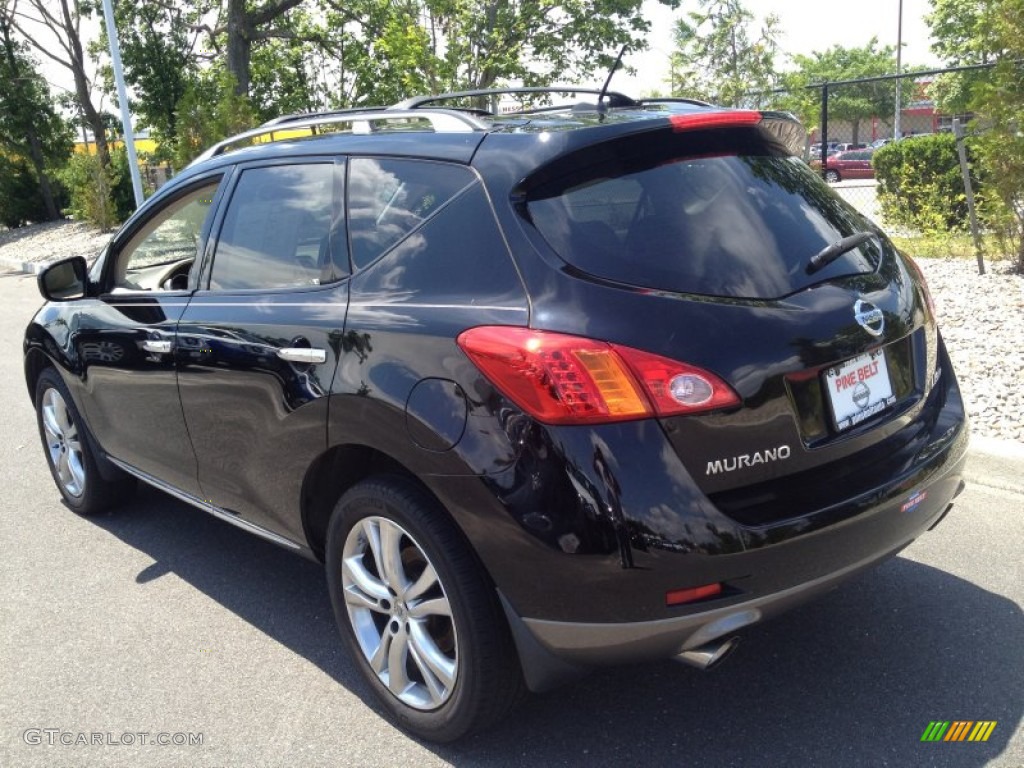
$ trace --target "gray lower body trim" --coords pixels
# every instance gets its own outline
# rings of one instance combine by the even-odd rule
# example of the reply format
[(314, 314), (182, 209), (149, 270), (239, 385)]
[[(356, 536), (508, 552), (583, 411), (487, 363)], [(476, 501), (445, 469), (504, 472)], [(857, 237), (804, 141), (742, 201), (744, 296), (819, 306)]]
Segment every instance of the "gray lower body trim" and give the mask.
[(542, 647), (561, 660), (575, 664), (594, 665), (625, 663), (648, 659), (668, 658), (703, 645), (790, 608), (828, 590), (856, 573), (896, 554), (910, 541), (884, 554), (874, 556), (808, 582), (777, 592), (734, 605), (679, 617), (645, 622), (613, 623), (563, 622), (526, 618), (520, 621)]
[(302, 545), (234, 515), (206, 501), (193, 496), (158, 479), (112, 456), (106, 455), (108, 460), (127, 473), (160, 490), (235, 526), (282, 546), (298, 551), (303, 549)]

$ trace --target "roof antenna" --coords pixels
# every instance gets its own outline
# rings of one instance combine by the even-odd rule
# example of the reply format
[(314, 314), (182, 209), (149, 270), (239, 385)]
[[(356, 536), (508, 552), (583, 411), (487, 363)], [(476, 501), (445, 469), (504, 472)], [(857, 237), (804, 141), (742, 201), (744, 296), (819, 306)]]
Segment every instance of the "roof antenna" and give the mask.
[(608, 108), (604, 101), (605, 96), (613, 76), (617, 70), (621, 63), (622, 58), (627, 49), (628, 44), (624, 44), (620, 50), (618, 55), (610, 71), (598, 96), (596, 108), (598, 115), (602, 117), (607, 113)]

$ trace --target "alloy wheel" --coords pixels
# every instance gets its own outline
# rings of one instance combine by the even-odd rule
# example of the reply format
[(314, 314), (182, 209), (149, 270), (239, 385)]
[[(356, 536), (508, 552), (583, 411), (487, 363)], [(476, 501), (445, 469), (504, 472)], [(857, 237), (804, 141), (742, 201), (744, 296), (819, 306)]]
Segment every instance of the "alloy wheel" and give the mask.
[(72, 497), (81, 497), (85, 488), (86, 474), (80, 434), (65, 400), (59, 391), (51, 387), (43, 395), (41, 409), (43, 429), (50, 460), (55, 470), (59, 482), (64, 491)]
[(381, 684), (403, 703), (418, 710), (433, 710), (444, 704), (453, 693), (459, 669), (458, 643), (449, 600), (438, 574), (426, 553), (407, 531), (390, 519), (372, 516), (359, 520), (349, 531), (345, 541), (342, 562), (342, 584), (347, 613), (357, 641), (365, 659)]

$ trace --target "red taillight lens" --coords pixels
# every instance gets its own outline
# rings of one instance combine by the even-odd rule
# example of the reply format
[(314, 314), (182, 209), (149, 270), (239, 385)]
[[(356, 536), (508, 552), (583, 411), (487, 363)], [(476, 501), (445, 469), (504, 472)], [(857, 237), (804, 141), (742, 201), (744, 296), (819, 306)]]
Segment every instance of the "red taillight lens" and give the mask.
[(739, 399), (721, 379), (703, 370), (641, 351), (590, 339), (517, 327), (486, 326), (470, 329), (459, 335), (457, 343), (489, 380), (522, 409), (541, 422), (553, 424), (603, 423), (649, 417), (687, 414), (739, 404)]
[(719, 112), (682, 114), (669, 116), (669, 121), (673, 131), (678, 132), (720, 127), (743, 127), (755, 125), (761, 122), (763, 116), (761, 112), (754, 110), (734, 110)]
[(739, 398), (725, 382), (710, 372), (692, 366), (628, 347), (613, 345), (614, 349), (620, 354), (643, 385), (658, 416), (670, 416), (735, 406), (740, 403)]

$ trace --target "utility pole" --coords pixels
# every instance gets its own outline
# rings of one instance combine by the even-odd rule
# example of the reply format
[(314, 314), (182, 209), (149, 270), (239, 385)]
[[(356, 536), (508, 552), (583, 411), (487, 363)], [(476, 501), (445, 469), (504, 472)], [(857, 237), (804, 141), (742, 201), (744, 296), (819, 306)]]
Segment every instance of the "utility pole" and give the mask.
[(135, 147), (134, 132), (132, 126), (128, 100), (124, 82), (118, 35), (113, 12), (111, 0), (103, 0), (103, 5), (113, 70), (120, 106), (121, 118), (133, 187), (134, 195), (137, 208), (143, 204), (144, 197), (142, 184)]
[(897, 141), (900, 137), (901, 103), (901, 86), (902, 80), (899, 76), (901, 72), (902, 32), (902, 18), (903, 0), (899, 0), (898, 9), (898, 29), (896, 54), (897, 58), (896, 67), (896, 89), (895, 108), (893, 128), (893, 139)]

